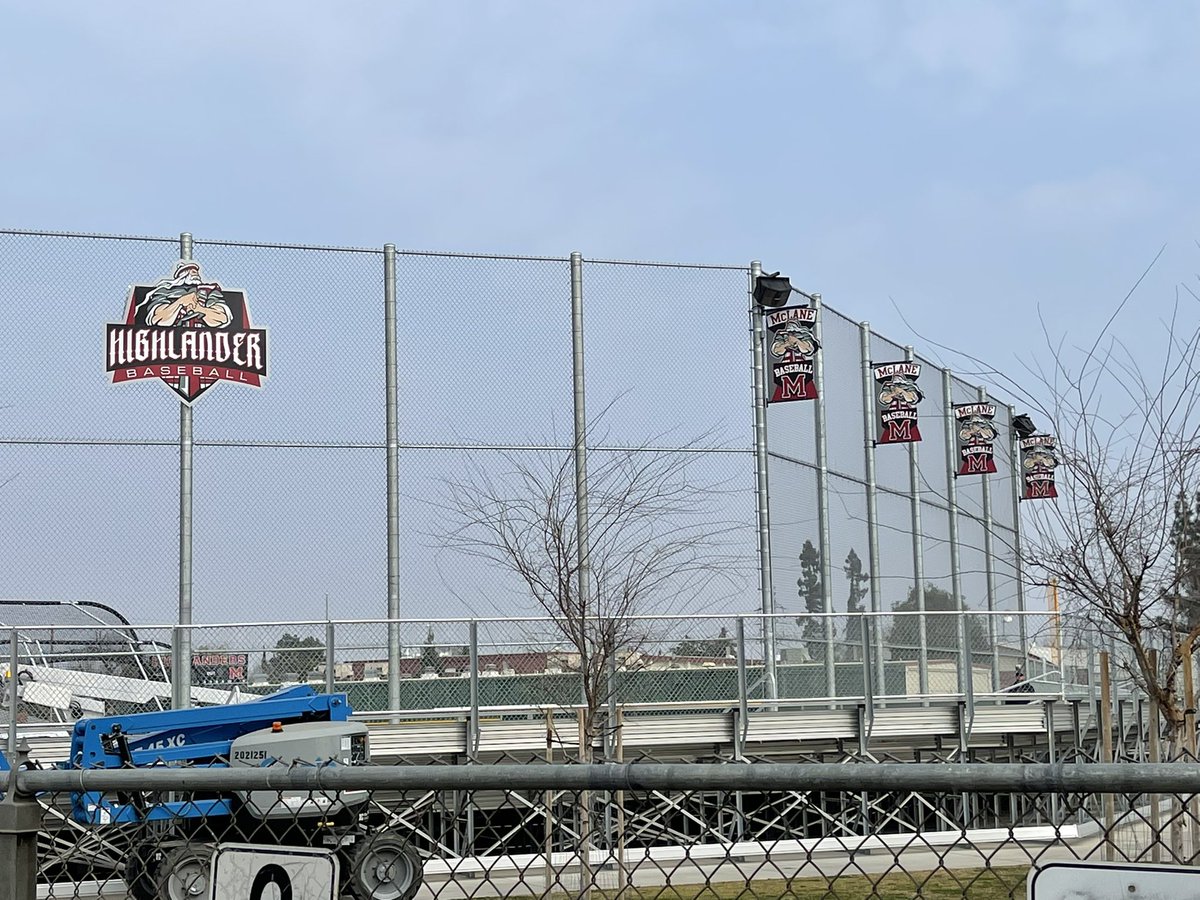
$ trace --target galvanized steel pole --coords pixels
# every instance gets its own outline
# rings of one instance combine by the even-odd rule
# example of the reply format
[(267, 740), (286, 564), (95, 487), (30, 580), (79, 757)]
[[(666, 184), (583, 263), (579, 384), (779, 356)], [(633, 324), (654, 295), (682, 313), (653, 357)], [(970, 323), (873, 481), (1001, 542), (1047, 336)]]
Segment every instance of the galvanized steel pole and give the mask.
[[(1015, 430), (1010, 429), (1012, 437), (1012, 487), (1014, 546), (1014, 564), (1016, 579), (1016, 592), (1019, 626), (1019, 635), (1022, 657), (1022, 670), (1028, 676), (1027, 672), (1029, 657), (1025, 600), (1024, 567), (1020, 510), (1023, 480), (1022, 476), (1019, 441)], [(1016, 416), (1015, 407), (1009, 406), (1009, 422)]]
[[(996, 624), (996, 591), (994, 557), (994, 542), (990, 475), (985, 473), (982, 477), (983, 525), (984, 529), (984, 556), (986, 591), (988, 639), (991, 650), (991, 692), (998, 692), (1000, 688), (999, 653)], [(978, 400), (982, 403), (989, 403), (987, 391), (981, 386), (978, 390)]]
[(388, 691), (388, 709), (394, 711), (400, 708), (401, 643), (400, 638), (400, 565), (398, 392), (396, 268), (395, 245), (384, 244), (385, 383), (386, 427), (387, 541)]
[(478, 751), (480, 730), (479, 713), (479, 680), (478, 623), (472, 619), (469, 624), (469, 689), (470, 719), (468, 733), (468, 757), (474, 759)]
[(875, 450), (876, 444), (875, 389), (871, 360), (869, 323), (864, 321), (859, 326), (863, 384), (864, 440), (868, 543), (869, 586), (870, 606), (872, 614), (869, 625), (869, 643), (875, 656), (874, 665), (877, 695), (886, 695), (885, 663), (880, 614), (882, 605), (880, 570), (881, 561), (879, 544)]
[(726, 763), (538, 765), (517, 764), (380, 766), (286, 766), (184, 769), (166, 766), (138, 769), (42, 769), (19, 772), (18, 784), (22, 793), (119, 792), (188, 790), (227, 792), (237, 790), (322, 792), (352, 790), (399, 791), (461, 790), (466, 792), (528, 790), (576, 791), (601, 790), (692, 792), (723, 790), (729, 791), (882, 792), (1068, 794), (1145, 794), (1154, 792), (1193, 795), (1200, 780), (1200, 764), (1184, 762), (1155, 764), (1123, 762), (1106, 764), (941, 763), (894, 763), (847, 765), (840, 763), (787, 763), (732, 765)]
[(958, 519), (957, 476), (958, 468), (955, 420), (953, 411), (952, 376), (948, 369), (942, 369), (942, 390), (945, 415), (945, 433), (948, 488), (947, 498), (951, 573), (951, 592), (957, 613), (957, 637), (959, 645), (958, 665), (958, 691), (964, 698), (968, 698), (971, 685), (972, 663), (968, 639), (965, 605), (962, 599), (960, 549)]
[[(178, 620), (172, 650), (172, 706), (177, 709), (191, 707), (191, 654), (192, 633), (190, 628), (193, 615), (192, 601), (193, 521), (193, 414), (190, 402), (180, 401), (179, 453), (179, 491)], [(190, 233), (181, 233), (179, 241), (179, 255), (181, 260), (191, 260), (193, 256), (193, 242)], [(180, 388), (187, 392), (188, 376), (180, 378)]]
[[(914, 587), (918, 626), (918, 663), (919, 691), (923, 696), (929, 692), (927, 627), (925, 613), (924, 571), (923, 560), (923, 536), (921, 522), (921, 479), (918, 446), (917, 442), (909, 442), (908, 447), (909, 461), (911, 517)], [(911, 363), (915, 357), (913, 348), (908, 345), (905, 349), (905, 359)]]
[[(816, 457), (818, 532), (820, 559), (821, 585), (824, 613), (825, 677), (828, 697), (837, 697), (836, 676), (832, 584), (832, 547), (829, 522), (827, 440), (824, 412), (823, 354), (819, 351), (814, 356), (814, 380), (817, 396), (814, 402)], [(812, 294), (811, 305), (817, 313), (814, 332), (819, 347), (821, 343), (821, 294)]]
[(762, 630), (765, 693), (768, 699), (776, 699), (778, 695), (775, 629), (770, 550), (769, 504), (765, 370), (762, 317), (753, 296), (756, 281), (763, 271), (760, 261), (751, 261), (749, 273), (749, 311), (752, 352), (752, 376), (753, 386), (755, 470), (761, 605), (763, 615)]
[[(570, 272), (573, 385), (575, 494), (577, 541), (577, 588), (581, 630), (586, 636), (592, 591), (590, 581), (590, 542), (588, 512), (587, 461), (587, 424), (585, 402), (584, 336), (583, 313), (583, 263), (581, 252), (570, 253)], [(601, 646), (599, 631), (599, 596), (594, 613), (597, 625), (596, 646)]]
[(738, 687), (739, 713), (737, 728), (737, 734), (734, 735), (737, 756), (740, 760), (744, 753), (744, 739), (748, 731), (748, 692), (747, 669), (745, 638), (745, 623), (743, 617), (737, 617), (736, 624), (737, 681)]

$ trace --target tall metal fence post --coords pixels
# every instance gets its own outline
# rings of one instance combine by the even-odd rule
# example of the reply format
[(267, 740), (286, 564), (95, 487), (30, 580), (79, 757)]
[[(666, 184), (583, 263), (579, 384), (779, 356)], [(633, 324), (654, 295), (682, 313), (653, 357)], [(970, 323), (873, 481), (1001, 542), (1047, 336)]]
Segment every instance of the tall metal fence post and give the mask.
[[(991, 649), (991, 692), (1000, 691), (1000, 663), (996, 624), (996, 591), (994, 557), (994, 542), (990, 475), (985, 472), (982, 476), (982, 490), (984, 541), (984, 560), (985, 572), (988, 642)], [(989, 403), (987, 391), (980, 386), (977, 394), (979, 403)]]
[[(965, 605), (962, 598), (957, 486), (957, 448), (955, 419), (953, 411), (952, 375), (949, 369), (942, 369), (942, 387), (945, 423), (946, 457), (948, 485), (947, 502), (949, 526), (949, 539), (951, 578), (951, 592), (956, 611), (957, 635), (959, 645), (958, 692), (966, 699), (971, 687), (970, 680), (973, 674), (973, 661), (969, 645)], [(973, 714), (973, 709), (968, 709), (968, 714)]]
[(400, 623), (400, 539), (398, 401), (397, 318), (396, 252), (394, 244), (384, 244), (385, 390), (386, 421), (387, 551), (387, 570), (388, 592), (387, 602), (388, 674), (388, 709), (394, 711), (400, 708), (401, 658)]
[[(573, 388), (575, 493), (577, 569), (577, 600), (586, 647), (589, 610), (594, 614), (596, 633), (589, 655), (600, 651), (604, 644), (600, 631), (600, 598), (598, 592), (592, 590), (590, 568), (590, 548), (587, 470), (587, 434), (583, 307), (583, 260), (580, 252), (574, 250), (570, 255), (570, 284)], [(595, 595), (596, 609), (591, 610), (591, 600)], [(584, 760), (591, 761), (590, 746)], [(589, 663), (584, 662), (580, 670), (589, 668)]]
[(325, 686), (327, 694), (334, 694), (336, 689), (335, 630), (334, 622), (326, 621), (325, 658)]
[[(193, 524), (193, 452), (194, 448), (192, 408), (188, 402), (180, 400), (179, 452), (179, 530), (178, 575), (178, 625), (183, 626), (175, 632), (178, 642), (172, 644), (172, 706), (177, 709), (191, 707), (191, 668), (192, 576)], [(181, 233), (179, 240), (179, 255), (181, 260), (191, 260), (193, 256), (193, 242), (190, 233)], [(187, 390), (187, 375), (180, 378), (180, 389)]]
[[(817, 396), (814, 402), (816, 456), (817, 498), (821, 584), (824, 619), (826, 697), (837, 697), (835, 647), (835, 622), (833, 617), (832, 574), (832, 550), (829, 519), (829, 481), (827, 451), (827, 435), (824, 411), (824, 387), (822, 354), (818, 351), (814, 356), (814, 380)], [(819, 347), (821, 343), (821, 295), (817, 293), (811, 296), (811, 305), (817, 312), (814, 333)]]
[[(1019, 638), (1022, 656), (1022, 671), (1027, 673), (1029, 658), (1025, 599), (1024, 566), (1020, 509), (1020, 502), (1023, 494), (1019, 439), (1014, 429), (1012, 433), (1012, 491), (1014, 542), (1014, 560), (1018, 616)], [(1014, 407), (1009, 406), (1009, 422), (1016, 415)]]
[[(911, 441), (908, 445), (909, 464), (914, 594), (916, 601), (918, 628), (918, 673), (920, 694), (925, 695), (929, 693), (928, 647), (924, 583), (923, 538), (921, 519), (921, 477), (918, 444)], [(911, 363), (915, 357), (912, 346), (905, 346), (905, 359)]]
[(757, 278), (762, 274), (762, 267), (760, 261), (752, 261), (749, 268), (748, 286), (750, 331), (752, 350), (752, 376), (753, 388), (755, 469), (761, 604), (763, 616), (762, 631), (765, 694), (768, 699), (776, 699), (778, 695), (775, 628), (770, 549), (768, 457), (767, 448), (766, 395), (763, 324), (760, 311), (755, 302), (753, 294)]
[(886, 675), (882, 631), (882, 598), (880, 573), (881, 559), (879, 544), (875, 450), (876, 424), (870, 342), (870, 324), (864, 321), (859, 324), (860, 344), (863, 383), (865, 480), (868, 544), (869, 589), (871, 616), (869, 626), (869, 646), (875, 657), (876, 694), (886, 696)]

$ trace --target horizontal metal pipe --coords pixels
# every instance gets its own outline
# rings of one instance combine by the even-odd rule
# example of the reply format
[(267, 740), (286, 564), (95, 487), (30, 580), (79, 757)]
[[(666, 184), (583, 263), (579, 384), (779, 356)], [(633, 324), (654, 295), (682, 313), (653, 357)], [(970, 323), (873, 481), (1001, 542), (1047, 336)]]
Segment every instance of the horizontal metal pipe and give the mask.
[(1127, 794), (1159, 793), (1200, 794), (1200, 763), (1132, 764), (886, 764), (863, 766), (832, 764), (629, 764), (581, 765), (393, 766), (207, 769), (157, 768), (138, 770), (38, 770), (21, 772), (17, 784), (22, 793), (85, 791), (389, 790), (396, 791), (453, 790), (490, 790), (767, 791), (853, 791), (953, 793), (1104, 793)]

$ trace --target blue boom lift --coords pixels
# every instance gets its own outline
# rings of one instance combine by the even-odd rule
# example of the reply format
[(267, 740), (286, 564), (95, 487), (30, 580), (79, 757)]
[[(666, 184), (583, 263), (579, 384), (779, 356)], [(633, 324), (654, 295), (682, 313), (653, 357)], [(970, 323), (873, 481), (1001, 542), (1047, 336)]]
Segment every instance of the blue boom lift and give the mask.
[[(363, 900), (410, 900), (421, 885), (421, 860), (402, 834), (389, 826), (384, 815), (371, 815), (368, 792), (243, 792), (217, 796), (78, 793), (71, 795), (69, 816), (78, 824), (103, 830), (107, 842), (119, 834), (130, 842), (122, 873), (133, 900), (200, 900), (208, 897), (208, 874), (212, 854), (220, 841), (291, 846), (325, 847), (339, 853), (345, 893)], [(57, 765), (66, 769), (137, 768), (156, 766), (202, 767), (363, 765), (369, 763), (367, 726), (350, 720), (351, 710), (344, 694), (320, 695), (308, 686), (296, 686), (246, 703), (83, 719), (74, 724), (69, 759)], [(0, 770), (8, 769), (8, 762), (0, 752)]]

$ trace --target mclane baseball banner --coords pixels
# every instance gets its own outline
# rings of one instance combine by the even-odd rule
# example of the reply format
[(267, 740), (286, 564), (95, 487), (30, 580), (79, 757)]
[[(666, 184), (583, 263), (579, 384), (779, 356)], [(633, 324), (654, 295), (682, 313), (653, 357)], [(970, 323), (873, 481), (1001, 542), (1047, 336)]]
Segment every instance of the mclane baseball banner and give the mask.
[(997, 434), (994, 421), (997, 406), (986, 403), (953, 405), (953, 411), (957, 432), (957, 445), (959, 464), (956, 475), (991, 474), (997, 471), (994, 459), (994, 444)]
[(259, 387), (267, 372), (267, 341), (265, 328), (251, 328), (245, 293), (204, 279), (198, 262), (180, 260), (171, 276), (151, 285), (135, 285), (130, 290), (124, 322), (106, 326), (107, 368), (113, 383), (158, 378), (189, 404), (219, 381), (229, 381)]
[(814, 334), (817, 312), (813, 307), (801, 306), (773, 310), (763, 316), (768, 335), (768, 349), (770, 361), (771, 388), (768, 403), (816, 399), (817, 393), (814, 377), (814, 356), (820, 346)]
[(917, 385), (922, 366), (914, 362), (904, 361), (873, 366), (874, 379), (877, 383), (876, 398), (881, 427), (879, 443), (884, 444), (920, 442), (922, 438), (918, 426), (917, 404), (923, 399), (923, 394)]
[(1056, 448), (1056, 440), (1053, 436), (1035, 434), (1020, 440), (1021, 462), (1025, 488), (1023, 499), (1052, 499), (1058, 497), (1055, 482), (1055, 470), (1059, 464)]

